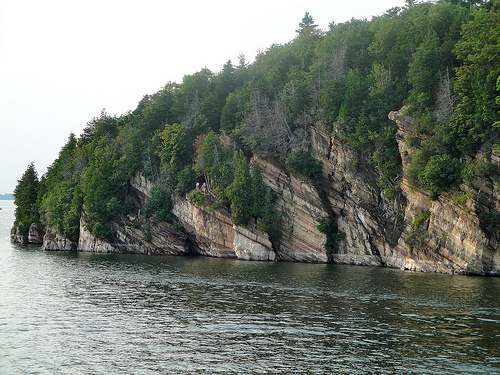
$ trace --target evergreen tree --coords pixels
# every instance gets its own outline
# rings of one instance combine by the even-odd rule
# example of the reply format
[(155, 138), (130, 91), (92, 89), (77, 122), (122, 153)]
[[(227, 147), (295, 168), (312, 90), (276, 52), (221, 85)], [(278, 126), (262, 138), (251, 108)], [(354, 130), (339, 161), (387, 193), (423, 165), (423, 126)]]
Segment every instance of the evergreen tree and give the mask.
[(252, 204), (252, 178), (251, 178), (249, 165), (241, 149), (235, 156), (235, 169), (233, 182), (229, 188), (229, 196), (231, 200), (232, 220), (235, 225), (247, 225), (252, 213), (251, 202)]
[(265, 185), (263, 180), (261, 167), (256, 163), (252, 166), (252, 210), (251, 215), (256, 218), (262, 217), (264, 215), (266, 198), (267, 194), (269, 188)]
[(314, 22), (313, 18), (307, 11), (299, 24), (299, 28), (296, 32), (301, 35), (308, 33), (311, 33), (317, 26)]
[(21, 229), (23, 233), (27, 233), (32, 223), (39, 221), (39, 217), (37, 203), (37, 198), (40, 186), (38, 175), (33, 162), (28, 165), (28, 166), (18, 183), (14, 191), (14, 202), (16, 206), (15, 215), (15, 225), (21, 225)]

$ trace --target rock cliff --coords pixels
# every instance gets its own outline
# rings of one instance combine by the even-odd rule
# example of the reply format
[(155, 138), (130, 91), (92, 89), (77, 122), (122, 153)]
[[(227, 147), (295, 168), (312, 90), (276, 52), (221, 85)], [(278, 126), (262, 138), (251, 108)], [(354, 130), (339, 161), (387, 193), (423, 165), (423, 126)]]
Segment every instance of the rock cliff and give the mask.
[[(500, 207), (500, 181), (498, 177), (500, 170), (500, 159), (490, 151), (486, 153), (480, 152), (475, 158), (479, 161), (488, 159), (489, 172), (476, 175), (469, 183), (464, 183), (452, 192), (441, 194), (437, 200), (431, 200), (429, 194), (414, 186), (405, 179), (401, 185), (401, 189), (408, 203), (404, 213), (405, 227), (394, 250), (394, 256), (387, 260), (388, 265), (410, 270), (436, 272), (488, 275), (500, 275), (500, 257), (498, 212)], [(388, 117), (398, 125), (397, 140), (403, 163), (403, 168), (407, 167), (412, 154), (418, 151), (417, 147), (408, 145), (407, 140), (410, 136), (414, 136), (412, 119), (398, 112), (391, 112)]]
[(44, 235), (42, 225), (39, 223), (32, 223), (29, 229), (27, 234), (23, 233), (21, 224), (15, 226), (11, 229), (10, 236), (11, 241), (14, 242), (24, 244), (42, 244)]
[[(281, 233), (281, 237), (272, 239), (253, 223), (245, 228), (233, 225), (230, 212), (226, 209), (211, 210), (208, 204), (197, 205), (185, 199), (173, 198), (172, 223), (159, 222), (156, 217), (146, 218), (141, 214), (153, 184), (139, 173), (130, 181), (128, 195), (137, 211), (111, 223), (116, 235), (112, 243), (95, 238), (85, 227), (86, 219), (85, 211), (81, 217), (79, 242), (74, 243), (61, 237), (53, 228), (46, 228), (42, 247), (48, 250), (76, 250), (80, 251), (186, 255), (191, 254), (252, 260), (275, 260), (324, 263), (328, 262), (361, 265), (385, 266), (417, 271), (488, 275), (500, 275), (500, 157), (487, 150), (477, 155), (477, 163), (487, 160), (487, 172), (477, 174), (451, 192), (441, 194), (437, 200), (431, 200), (430, 195), (402, 177), (411, 157), (419, 149), (406, 141), (413, 136), (413, 120), (399, 112), (390, 112), (389, 117), (398, 128), (396, 137), (402, 161), (403, 172), (391, 188), (394, 194), (389, 199), (384, 197), (384, 190), (377, 185), (378, 175), (373, 166), (348, 147), (334, 134), (328, 134), (319, 127), (310, 127), (310, 153), (323, 164), (321, 180), (316, 182), (289, 172), (285, 166), (255, 157), (251, 162), (260, 164), (265, 182), (275, 194), (276, 225)], [(341, 235), (335, 254), (325, 252), (326, 235), (318, 229), (318, 219), (334, 220)], [(22, 236), (19, 230), (14, 227), (10, 237), (17, 242), (42, 241), (34, 227), (28, 236)]]

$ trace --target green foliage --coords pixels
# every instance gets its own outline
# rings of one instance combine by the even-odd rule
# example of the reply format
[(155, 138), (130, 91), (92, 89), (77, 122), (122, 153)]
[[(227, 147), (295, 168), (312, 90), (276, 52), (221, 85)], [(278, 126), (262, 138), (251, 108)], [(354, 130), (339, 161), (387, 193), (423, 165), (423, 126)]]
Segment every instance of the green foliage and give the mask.
[(461, 170), (459, 161), (449, 155), (439, 155), (435, 156), (432, 156), (422, 171), (418, 175), (418, 179), (421, 185), (432, 192), (436, 196), (442, 191), (446, 190), (453, 185), (460, 182), (460, 178)]
[(430, 217), (430, 211), (424, 211), (416, 220), (415, 218), (414, 227), (415, 230), (421, 227), (426, 220)]
[(150, 242), (152, 239), (151, 228), (149, 224), (150, 223), (146, 223), (144, 230), (144, 239), (146, 242)]
[(187, 199), (191, 202), (199, 206), (203, 203), (204, 199), (205, 196), (198, 190), (191, 190), (187, 195)]
[[(191, 165), (193, 154), (192, 146), (193, 138), (186, 123), (166, 126), (160, 135), (162, 141), (162, 148), (160, 152), (161, 158), (161, 170), (168, 184), (175, 188), (179, 183), (179, 178), (184, 178), (180, 185), (185, 185), (185, 175), (186, 171), (182, 172), (187, 166)], [(186, 188), (181, 186), (175, 191), (179, 193), (185, 193)]]
[(424, 244), (425, 238), (426, 238), (428, 234), (424, 234), (420, 236), (420, 240), (417, 244), (415, 240), (417, 232), (426, 222), (429, 218), (431, 214), (430, 215), (430, 211), (427, 210), (419, 215), (419, 217), (415, 219), (413, 226), (405, 240), (406, 240), (406, 242), (410, 244), (410, 251), (412, 250), (415, 245), (417, 245), (417, 247), (422, 248)]
[(458, 146), (462, 152), (473, 152), (481, 145), (487, 135), (498, 137), (498, 129), (491, 126), (500, 119), (499, 114), (500, 105), (496, 102), (497, 95), (496, 84), (500, 74), (500, 30), (498, 26), (500, 22), (500, 1), (493, 1), (490, 8), (486, 7), (475, 10), (473, 19), (463, 26), (463, 36), (456, 45), (455, 52), (462, 63), (456, 70), (457, 81), (455, 86), (459, 99), (457, 110), (457, 115), (453, 124), (459, 137)]
[(244, 154), (240, 151), (235, 157), (235, 164), (234, 179), (228, 190), (228, 195), (231, 201), (232, 220), (235, 225), (247, 225), (252, 213), (252, 198), (253, 193), (252, 188), (252, 177), (251, 177), (249, 165)]
[(430, 107), (434, 102), (439, 80), (439, 52), (440, 42), (438, 37), (432, 33), (426, 37), (417, 49), (409, 66), (408, 75), (408, 80), (412, 87), (410, 91), (408, 99), (414, 107), (413, 112), (418, 112)]
[(268, 196), (269, 188), (265, 184), (263, 180), (261, 167), (256, 163), (252, 166), (252, 186), (251, 184), (252, 197), (251, 216), (256, 218), (264, 216), (266, 212), (266, 201), (269, 197)]
[(15, 216), (15, 225), (21, 225), (21, 231), (27, 234), (28, 230), (32, 223), (39, 221), (39, 217), (37, 203), (37, 198), (40, 186), (37, 172), (35, 168), (34, 163), (30, 163), (18, 183), (14, 191), (14, 204), (16, 205)]
[(325, 217), (321, 217), (317, 219), (318, 225), (317, 227), (320, 232), (326, 235), (326, 241), (324, 246), (327, 254), (337, 254), (339, 247), (338, 245), (339, 241), (345, 237), (345, 232), (339, 231), (336, 218)]
[(159, 187), (155, 186), (150, 190), (150, 196), (147, 200), (143, 213), (145, 217), (150, 217), (154, 215), (161, 221), (167, 222), (170, 219), (172, 206), (173, 205), (171, 197), (169, 193), (163, 189)]
[(298, 150), (300, 151), (293, 152), (288, 155), (286, 159), (286, 163), (287, 167), (294, 172), (304, 175), (314, 180), (320, 177), (322, 172), (322, 163), (314, 158), (309, 152), (302, 150)]
[(394, 189), (388, 188), (384, 190), (383, 197), (387, 199), (392, 202), (394, 202), (396, 198), (396, 192)]
[(405, 138), (406, 143), (408, 147), (420, 146), (420, 140), (416, 137), (412, 135), (407, 135)]
[(232, 170), (231, 160), (228, 154), (221, 145), (218, 137), (215, 132), (210, 131), (203, 140), (203, 142), (198, 150), (198, 154), (196, 160), (195, 171), (203, 174), (205, 182), (209, 191), (214, 193), (222, 199), (225, 197), (226, 188), (231, 184), (232, 178)]
[[(236, 223), (249, 223), (252, 218), (271, 235), (277, 219), (273, 209), (273, 195), (263, 182), (259, 167), (249, 171), (248, 161), (252, 155), (285, 163), (290, 170), (315, 180), (321, 177), (322, 164), (305, 151), (290, 151), (308, 147), (309, 127), (317, 125), (355, 150), (355, 168), (369, 164), (379, 173), (379, 185), (384, 188), (387, 199), (393, 199), (393, 189), (401, 174), (401, 162), (396, 141), (396, 128), (387, 118), (388, 113), (405, 105), (415, 119), (414, 136), (407, 139), (408, 146), (415, 148), (406, 174), (409, 180), (427, 190), (435, 197), (464, 178), (470, 182), (478, 175), (491, 177), (495, 171), (488, 160), (465, 163), (463, 170), (460, 160), (472, 160), (475, 152), (488, 141), (497, 154), (500, 142), (500, 1), (486, 2), (445, 1), (418, 3), (402, 8), (395, 8), (371, 20), (352, 20), (339, 24), (331, 23), (328, 31), (319, 30), (308, 12), (299, 24), (296, 37), (286, 44), (275, 44), (259, 53), (250, 65), (241, 56), (238, 67), (228, 61), (218, 74), (206, 69), (184, 76), (182, 83), (168, 83), (158, 92), (143, 96), (136, 109), (121, 116), (110, 116), (104, 111), (89, 122), (80, 138), (72, 135), (36, 188), (33, 176), (31, 186), (23, 178), (17, 196), (16, 222), (26, 225), (35, 220), (55, 227), (58, 233), (74, 241), (78, 240), (80, 215), (85, 208), (87, 228), (98, 237), (110, 240), (114, 237), (109, 223), (132, 208), (126, 199), (129, 179), (138, 171), (158, 185), (199, 204), (208, 197), (218, 208), (232, 205)], [(208, 194), (192, 190), (197, 181), (207, 183)]]
[(183, 197), (196, 185), (196, 174), (194, 170), (192, 165), (186, 165), (177, 175), (177, 184), (174, 191), (178, 196)]

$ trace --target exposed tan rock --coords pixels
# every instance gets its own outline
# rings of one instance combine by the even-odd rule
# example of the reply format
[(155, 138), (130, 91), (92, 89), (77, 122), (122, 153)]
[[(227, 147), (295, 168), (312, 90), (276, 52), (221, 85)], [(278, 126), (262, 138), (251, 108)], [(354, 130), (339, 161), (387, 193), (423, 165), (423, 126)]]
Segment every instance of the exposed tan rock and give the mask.
[[(360, 158), (356, 152), (342, 143), (335, 134), (328, 134), (318, 127), (310, 127), (310, 153), (323, 164), (322, 179), (315, 182), (289, 172), (285, 166), (271, 161), (254, 158), (252, 162), (261, 165), (264, 181), (276, 195), (277, 226), (282, 236), (273, 240), (253, 223), (246, 227), (233, 226), (230, 212), (225, 209), (210, 210), (209, 204), (198, 206), (185, 199), (175, 198), (172, 211), (174, 224), (159, 222), (154, 216), (148, 219), (140, 215), (153, 185), (139, 173), (130, 180), (128, 194), (138, 211), (112, 223), (117, 238), (111, 243), (97, 239), (85, 229), (85, 213), (81, 219), (80, 236), (77, 249), (83, 251), (152, 254), (195, 254), (251, 260), (278, 260), (321, 263), (330, 262), (350, 264), (393, 267), (416, 271), (490, 275), (500, 275), (500, 225), (488, 222), (488, 218), (500, 210), (500, 180), (497, 174), (475, 176), (472, 186), (463, 183), (454, 193), (443, 194), (435, 201), (431, 200), (428, 193), (411, 184), (404, 178), (396, 179), (391, 186), (397, 196), (391, 201), (384, 198), (383, 189), (377, 185), (378, 174), (372, 165)], [(398, 127), (396, 136), (404, 170), (418, 149), (417, 145), (409, 147), (407, 139), (418, 136), (413, 132), (413, 120), (399, 112), (390, 112), (389, 117)], [(338, 252), (333, 255), (325, 252), (326, 235), (318, 230), (318, 218), (328, 218), (336, 221), (339, 231), (345, 235), (338, 243)], [(61, 237), (51, 228), (46, 231), (43, 247), (47, 249), (74, 249), (75, 244)], [(500, 174), (500, 157), (487, 150), (476, 155), (477, 161), (487, 160), (489, 169), (494, 168)], [(29, 237), (22, 235), (19, 228), (12, 228), (11, 240), (27, 244)], [(461, 200), (454, 199), (453, 194), (462, 195)]]
[(43, 240), (43, 232), (42, 225), (39, 223), (32, 223), (29, 229), (28, 234), (28, 243), (33, 244), (42, 244)]
[(195, 244), (195, 251), (202, 255), (216, 257), (235, 258), (247, 260), (274, 260), (276, 257), (267, 233), (264, 232), (254, 227), (244, 228), (233, 225), (231, 221), (230, 213), (222, 209), (210, 211), (208, 207), (200, 207), (184, 199), (175, 198), (172, 212), (181, 223)]
[[(412, 185), (405, 179), (401, 186), (402, 191), (406, 196), (408, 203), (404, 215), (406, 225), (392, 256), (387, 259), (388, 265), (416, 271), (433, 272), (500, 275), (500, 248), (497, 237), (499, 233), (488, 233), (482, 228), (481, 221), (477, 213), (478, 205), (469, 198), (465, 204), (456, 204), (449, 194), (441, 194), (438, 200), (432, 201), (428, 193)], [(397, 112), (391, 112), (389, 118), (396, 122), (398, 129), (397, 139), (400, 152), (411, 155), (417, 150), (408, 147), (405, 140), (407, 135), (411, 135), (412, 119)], [(498, 185), (498, 179), (487, 183), (477, 180), (475, 185), (484, 186), (481, 194), (487, 194), (490, 202), (498, 211), (499, 189), (494, 187)], [(465, 196), (472, 191), (465, 185), (461, 185), (455, 194)], [(416, 228), (417, 221), (425, 212), (429, 212), (429, 218), (422, 223), (420, 228)], [(405, 168), (408, 163), (402, 163)]]
[(155, 218), (147, 219), (142, 216), (133, 215), (123, 216), (120, 222), (115, 222), (111, 224), (115, 232), (115, 237), (112, 243), (97, 238), (90, 233), (85, 227), (85, 215), (83, 213), (80, 228), (80, 236), (77, 250), (104, 253), (129, 253), (149, 255), (179, 255), (188, 254), (191, 252), (186, 234), (182, 232), (171, 224), (159, 221)]
[(11, 241), (15, 243), (26, 244), (41, 244), (43, 241), (43, 231), (41, 223), (32, 223), (29, 228), (28, 233), (23, 233), (21, 229), (21, 224), (13, 227), (10, 232), (10, 237)]
[(17, 225), (19, 226), (15, 226), (11, 229), (10, 236), (11, 242), (23, 244), (27, 244), (28, 242), (28, 236), (27, 234), (23, 234), (21, 230), (21, 225)]
[(77, 248), (77, 243), (65, 238), (57, 233), (54, 227), (48, 226), (45, 232), (43, 239), (42, 247), (44, 250), (57, 251), (75, 251)]
[(253, 160), (261, 165), (264, 181), (275, 193), (277, 197), (275, 208), (278, 218), (277, 224), (282, 234), (277, 244), (276, 252), (277, 259), (291, 261), (323, 263), (329, 260), (324, 248), (326, 236), (317, 229), (317, 219), (329, 215), (322, 206), (321, 199), (311, 183), (299, 177), (287, 175), (281, 168), (260, 159)]

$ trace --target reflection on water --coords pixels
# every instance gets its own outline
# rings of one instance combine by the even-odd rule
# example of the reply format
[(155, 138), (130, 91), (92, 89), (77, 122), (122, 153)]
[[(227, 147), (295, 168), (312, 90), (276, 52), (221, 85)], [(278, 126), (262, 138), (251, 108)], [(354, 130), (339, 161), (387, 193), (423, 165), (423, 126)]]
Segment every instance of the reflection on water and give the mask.
[(377, 374), (408, 373), (412, 374), (500, 373), (500, 279), (413, 273), (381, 268), (285, 263), (253, 262), (206, 258), (154, 257), (106, 254), (44, 252), (35, 247), (12, 246), (6, 238), (4, 222), (9, 213), (5, 208), (0, 213), (0, 374), (112, 374), (116, 373), (217, 374), (251, 373), (256, 374), (324, 373)]

